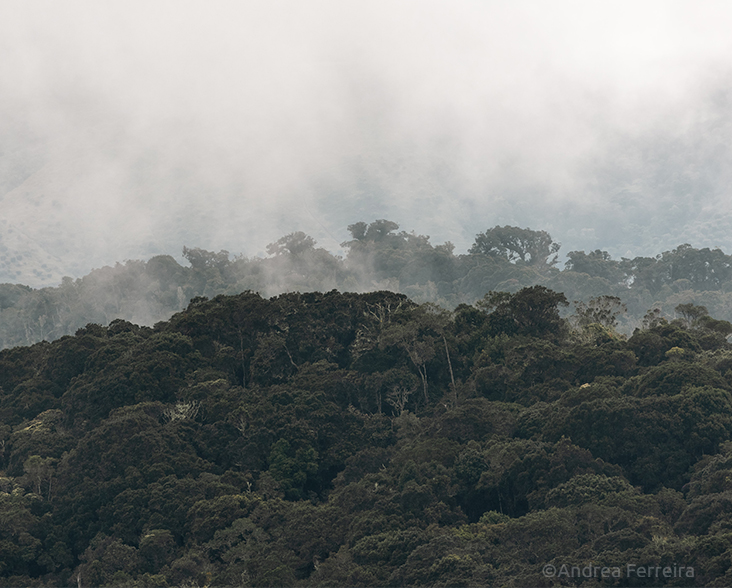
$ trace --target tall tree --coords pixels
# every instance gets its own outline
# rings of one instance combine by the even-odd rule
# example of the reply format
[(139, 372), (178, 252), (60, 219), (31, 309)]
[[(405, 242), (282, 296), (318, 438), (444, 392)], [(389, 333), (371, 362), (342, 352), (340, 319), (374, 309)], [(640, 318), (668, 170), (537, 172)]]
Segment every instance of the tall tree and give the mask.
[(564, 294), (553, 291), (543, 286), (526, 287), (514, 294), (503, 292), (490, 292), (476, 305), (482, 310), (488, 314), (488, 326), (493, 333), (518, 334), (540, 337), (561, 335), (566, 324), (559, 314), (559, 306), (569, 306)]
[(612, 283), (616, 283), (620, 282), (624, 279), (624, 275), (621, 269), (618, 261), (613, 260), (608, 252), (597, 249), (597, 250), (587, 253), (583, 251), (572, 251), (567, 254), (568, 260), (565, 264), (566, 270), (579, 273), (583, 273), (593, 277), (600, 277), (605, 279)]
[(576, 310), (576, 321), (579, 327), (583, 328), (593, 324), (598, 324), (609, 329), (615, 329), (618, 323), (617, 318), (618, 315), (627, 311), (627, 308), (617, 296), (603, 295), (604, 296), (594, 297), (586, 304), (580, 301), (575, 302)]
[(297, 255), (314, 248), (316, 241), (311, 237), (300, 231), (289, 234), (266, 246), (267, 253), (271, 255), (281, 255), (285, 253), (289, 253), (293, 255)]
[(477, 235), (475, 242), (468, 252), (472, 254), (481, 254), (496, 257), (504, 257), (513, 263), (519, 261), (534, 266), (554, 266), (558, 260), (557, 252), (560, 248), (560, 244), (554, 242), (547, 231), (537, 231), (507, 225), (502, 227), (497, 226)]

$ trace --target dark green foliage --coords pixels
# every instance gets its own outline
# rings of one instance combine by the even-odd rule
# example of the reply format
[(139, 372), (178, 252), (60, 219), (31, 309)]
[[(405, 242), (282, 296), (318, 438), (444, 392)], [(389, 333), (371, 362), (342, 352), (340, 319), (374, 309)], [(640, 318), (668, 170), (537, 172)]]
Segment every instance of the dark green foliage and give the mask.
[(312, 447), (307, 445), (294, 449), (286, 439), (279, 439), (273, 446), (268, 459), (269, 465), (269, 472), (279, 484), (287, 499), (295, 500), (304, 497), (304, 490), (309, 477), (311, 478), (318, 472), (318, 454)]
[(550, 290), (542, 286), (534, 286), (529, 288), (524, 288), (514, 294), (503, 292), (490, 292), (477, 305), (488, 314), (487, 323), (489, 331), (493, 336), (503, 333), (509, 335), (519, 334), (543, 337), (560, 338), (565, 327), (559, 313), (559, 307), (569, 305), (564, 295)]
[(687, 349), (693, 352), (701, 350), (701, 348), (694, 334), (676, 325), (670, 324), (660, 324), (645, 330), (637, 330), (628, 341), (628, 346), (637, 356), (639, 365), (645, 366), (656, 365), (666, 359), (666, 353), (673, 348)]
[(718, 372), (699, 364), (687, 362), (673, 363), (668, 362), (649, 368), (640, 375), (628, 380), (625, 386), (627, 393), (637, 396), (664, 395), (672, 395), (681, 393), (686, 388), (697, 386), (710, 386), (718, 388), (729, 389), (729, 385), (725, 379), (720, 376)]
[[(680, 317), (669, 322), (656, 317), (628, 340), (614, 332), (619, 303), (610, 296), (585, 303), (572, 318), (564, 319), (565, 296), (541, 285), (490, 293), (476, 307), (464, 303), (451, 312), (386, 291), (365, 294), (289, 293), (266, 299), (252, 292), (196, 298), (170, 320), (146, 329), (124, 320), (89, 325), (55, 341), (0, 351), (0, 586), (128, 585), (133, 586), (377, 586), (550, 585), (540, 572), (545, 564), (625, 566), (625, 562), (694, 566), (697, 583), (724, 584), (731, 578), (732, 520), (732, 350), (724, 337), (730, 328), (698, 304), (677, 304)], [(419, 238), (396, 231), (387, 220), (352, 228), (351, 252), (386, 265), (402, 263)], [(274, 244), (272, 254), (295, 269), (319, 253), (305, 236), (294, 234)], [(185, 250), (202, 281), (234, 271), (228, 254)], [(163, 256), (142, 268), (173, 284), (181, 268)]]
[(529, 436), (538, 434), (550, 438), (556, 438), (565, 435), (603, 460), (622, 466), (631, 482), (652, 490), (662, 485), (680, 489), (687, 480), (688, 469), (705, 454), (716, 452), (720, 443), (726, 441), (732, 433), (732, 398), (726, 390), (692, 387), (679, 394), (634, 398), (625, 396), (590, 400), (572, 408), (559, 410), (543, 419), (537, 414), (528, 413), (518, 424), (519, 434)]

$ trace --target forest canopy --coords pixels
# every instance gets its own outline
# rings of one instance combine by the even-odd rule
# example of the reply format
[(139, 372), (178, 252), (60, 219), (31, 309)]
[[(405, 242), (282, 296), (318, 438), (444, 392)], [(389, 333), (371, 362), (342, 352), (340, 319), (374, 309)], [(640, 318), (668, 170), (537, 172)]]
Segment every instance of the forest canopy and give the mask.
[[(686, 570), (682, 576), (638, 580), (637, 585), (728, 585), (732, 579), (732, 540), (728, 488), (732, 460), (732, 324), (691, 303), (680, 304), (672, 321), (651, 312), (629, 338), (615, 329), (624, 305), (613, 295), (598, 296), (570, 311), (566, 295), (536, 284), (510, 292), (489, 291), (478, 302), (447, 309), (388, 291), (364, 293), (288, 293), (266, 299), (255, 292), (196, 298), (168, 320), (146, 328), (118, 318), (106, 326), (91, 323), (58, 340), (0, 350), (0, 586), (347, 586), (566, 585), (564, 578), (546, 576), (546, 566), (616, 566), (626, 574), (626, 564)], [(158, 267), (174, 278), (177, 265), (163, 258)], [(597, 585), (631, 584), (624, 575)], [(207, 261), (202, 272), (222, 271)]]
[(357, 223), (347, 226), (352, 238), (342, 244), (346, 256), (333, 255), (305, 233), (295, 231), (266, 246), (267, 256), (250, 258), (185, 246), (182, 254), (188, 265), (180, 265), (171, 255), (158, 255), (146, 261), (130, 261), (95, 270), (79, 279), (65, 278), (57, 288), (33, 289), (19, 284), (0, 284), (0, 349), (68, 336), (90, 322), (105, 325), (118, 318), (149, 327), (184, 309), (190, 301), (199, 296), (231, 295), (250, 290), (269, 297), (288, 292), (324, 291), (365, 292), (388, 290), (403, 293), (418, 303), (431, 302), (447, 309), (479, 301), (489, 291), (517, 292), (524, 287), (542, 286), (564, 294), (570, 305), (562, 314), (567, 315), (575, 303), (585, 304), (600, 296), (615, 296), (626, 311), (617, 316), (617, 329), (628, 336), (641, 325), (648, 310), (656, 309), (668, 321), (678, 318), (675, 309), (680, 303), (704, 306), (717, 319), (732, 320), (732, 257), (717, 249), (696, 249), (687, 244), (651, 257), (613, 259), (606, 251), (570, 251), (562, 268), (558, 261), (559, 244), (545, 231), (509, 226), (494, 226), (479, 234), (466, 254), (457, 254), (452, 243), (432, 244), (428, 236), (399, 230), (398, 223), (384, 219)]

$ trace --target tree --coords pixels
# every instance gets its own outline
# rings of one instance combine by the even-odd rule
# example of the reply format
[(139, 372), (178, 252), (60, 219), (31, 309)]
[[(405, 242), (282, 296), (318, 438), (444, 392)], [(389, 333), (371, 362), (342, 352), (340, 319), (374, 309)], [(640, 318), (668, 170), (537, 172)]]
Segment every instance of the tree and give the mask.
[(359, 222), (349, 225), (347, 228), (353, 239), (342, 243), (341, 246), (356, 250), (368, 243), (381, 243), (395, 238), (401, 240), (406, 233), (403, 232), (397, 235), (393, 232), (400, 228), (397, 223), (384, 219), (380, 219), (368, 224), (364, 222)]
[(387, 397), (386, 402), (396, 410), (397, 415), (401, 415), (405, 411), (409, 398), (416, 390), (416, 386), (408, 387), (397, 385), (395, 385), (391, 391), (387, 393)]
[(556, 292), (542, 286), (532, 286), (521, 290), (514, 294), (506, 292), (490, 292), (476, 305), (482, 310), (488, 314), (488, 321), (489, 328), (494, 334), (503, 333), (510, 335), (519, 334), (538, 337), (561, 334), (565, 324), (559, 313), (559, 306), (569, 306), (564, 294)]
[(617, 316), (622, 313), (627, 311), (627, 308), (618, 297), (614, 296), (605, 295), (593, 298), (586, 304), (580, 301), (575, 302), (576, 310), (576, 319), (577, 324), (580, 328), (584, 328), (588, 327), (592, 324), (598, 324), (610, 330), (614, 330), (618, 323)]
[(359, 241), (364, 241), (368, 227), (367, 223), (363, 222), (358, 222), (348, 226), (347, 229), (351, 234), (354, 240)]
[(579, 273), (583, 273), (593, 277), (599, 277), (608, 280), (611, 284), (620, 282), (624, 279), (624, 275), (619, 265), (619, 262), (613, 260), (608, 252), (597, 249), (589, 253), (582, 251), (572, 251), (567, 254), (568, 260), (565, 264), (566, 270)]
[(396, 346), (405, 351), (417, 370), (423, 385), (423, 392), (425, 405), (429, 404), (427, 365), (435, 356), (436, 337), (434, 335), (421, 333), (418, 325), (410, 323), (407, 324), (393, 324), (384, 330), (380, 344), (381, 347)]
[(298, 255), (314, 248), (317, 242), (311, 237), (300, 231), (286, 235), (275, 242), (267, 245), (266, 250), (269, 255), (281, 255), (287, 253), (294, 255)]
[(651, 330), (657, 327), (665, 325), (668, 323), (667, 319), (663, 316), (661, 310), (658, 308), (654, 308), (648, 310), (644, 316), (642, 322), (642, 330)]
[(396, 346), (406, 352), (409, 358), (417, 370), (422, 382), (425, 405), (429, 404), (427, 368), (427, 364), (435, 358), (436, 352), (436, 346), (443, 337), (448, 318), (445, 312), (432, 304), (425, 304), (418, 307), (403, 311), (407, 320), (391, 323), (381, 333), (379, 344), (381, 348)]
[(396, 231), (399, 227), (398, 223), (384, 219), (380, 219), (370, 223), (365, 234), (365, 239), (372, 241), (382, 241), (389, 237), (393, 231)]
[(286, 439), (281, 438), (273, 446), (269, 456), (269, 472), (275, 480), (279, 482), (287, 499), (295, 500), (305, 497), (304, 488), (307, 481), (318, 472), (318, 452), (307, 444), (295, 450)]
[(637, 257), (633, 259), (622, 258), (619, 265), (625, 276), (626, 281), (630, 284), (633, 289), (642, 290), (647, 290), (653, 295), (659, 292), (664, 285), (670, 283), (667, 265), (662, 259), (662, 255), (654, 257)]
[(560, 248), (560, 244), (554, 242), (547, 231), (535, 231), (528, 228), (524, 229), (507, 225), (503, 227), (497, 226), (477, 235), (474, 245), (470, 248), (469, 253), (486, 255), (496, 257), (503, 257), (512, 262), (520, 261), (529, 265), (542, 267), (555, 265), (558, 260), (557, 252)]
[(697, 249), (688, 244), (684, 244), (669, 252), (662, 253), (663, 261), (669, 265), (669, 277), (670, 281), (685, 279), (690, 281), (694, 289), (705, 290), (718, 289), (732, 277), (732, 259), (719, 249), (710, 250), (709, 248)]
[(148, 572), (154, 573), (164, 566), (168, 564), (174, 559), (176, 548), (175, 540), (171, 532), (166, 529), (152, 529), (145, 534), (140, 540), (138, 549), (141, 557)]
[(685, 322), (685, 326), (690, 327), (694, 326), (703, 317), (708, 316), (708, 311), (706, 307), (701, 305), (696, 305), (692, 303), (678, 304), (675, 308), (676, 313), (680, 314)]
[(732, 323), (724, 320), (715, 319), (710, 316), (705, 306), (698, 306), (691, 303), (677, 305), (674, 310), (683, 317), (683, 322), (685, 327), (691, 329), (699, 334), (699, 341), (704, 349), (718, 348), (726, 344), (726, 339), (732, 332)]
[(229, 252), (223, 249), (217, 253), (198, 248), (194, 248), (190, 249), (184, 246), (183, 251), (183, 255), (189, 262), (192, 268), (202, 270), (208, 268), (214, 268), (223, 269), (229, 262)]
[(38, 455), (32, 455), (24, 462), (24, 470), (32, 485), (35, 493), (40, 496), (43, 496), (43, 485), (46, 484), (46, 495), (47, 501), (51, 499), (53, 475), (54, 466), (58, 460), (53, 458), (43, 458)]

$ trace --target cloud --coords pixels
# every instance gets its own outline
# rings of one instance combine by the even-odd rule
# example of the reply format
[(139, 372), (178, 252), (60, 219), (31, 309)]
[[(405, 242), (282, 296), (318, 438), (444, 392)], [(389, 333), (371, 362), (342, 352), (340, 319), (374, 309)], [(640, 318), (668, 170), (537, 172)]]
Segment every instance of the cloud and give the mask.
[[(601, 247), (620, 254), (669, 243), (683, 233), (699, 237), (693, 222), (724, 204), (729, 170), (725, 140), (730, 111), (724, 95), (730, 80), (732, 8), (725, 2), (562, 2), (195, 2), (9, 2), (0, 7), (0, 126), (8, 131), (0, 139), (0, 217), (54, 257), (60, 272), (80, 273), (95, 265), (159, 253), (178, 253), (184, 244), (253, 255), (284, 234), (301, 229), (335, 252), (350, 222), (386, 217), (465, 251), (477, 232), (499, 223), (549, 229), (567, 247)], [(656, 222), (642, 218), (674, 207), (681, 211)], [(645, 230), (630, 229), (630, 218)], [(675, 181), (663, 181), (674, 170)]]

